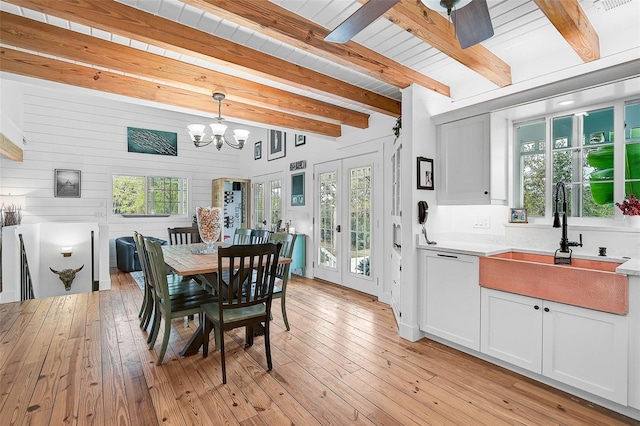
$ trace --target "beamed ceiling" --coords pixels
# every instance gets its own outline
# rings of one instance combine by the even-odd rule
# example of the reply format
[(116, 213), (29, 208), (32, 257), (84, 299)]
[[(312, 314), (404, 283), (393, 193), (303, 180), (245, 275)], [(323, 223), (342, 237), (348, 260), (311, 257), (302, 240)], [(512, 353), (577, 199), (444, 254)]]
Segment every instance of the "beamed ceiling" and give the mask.
[(210, 98), (213, 91), (227, 94), (222, 106), (225, 118), (249, 122), (262, 127), (276, 126), (333, 137), (341, 136), (343, 126), (366, 128), (372, 113), (396, 117), (401, 114), (401, 90), (413, 84), (421, 85), (452, 105), (492, 97), (530, 86), (535, 79), (555, 74), (562, 78), (639, 58), (640, 43), (639, 23), (640, 0), (602, 0), (602, 3), (627, 3), (606, 12), (594, 0), (504, 0), (487, 0), (495, 35), (481, 44), (461, 50), (447, 15), (427, 8), (418, 0), (402, 0), (345, 45), (324, 42), (325, 35), (361, 6), (365, 0), (0, 0), (0, 71), (198, 111), (211, 116), (217, 112), (217, 104)]

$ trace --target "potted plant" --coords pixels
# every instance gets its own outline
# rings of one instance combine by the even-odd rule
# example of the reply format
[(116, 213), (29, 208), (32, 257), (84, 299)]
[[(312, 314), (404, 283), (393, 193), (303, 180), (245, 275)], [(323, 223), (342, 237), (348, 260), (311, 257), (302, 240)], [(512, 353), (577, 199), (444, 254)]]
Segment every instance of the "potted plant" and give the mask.
[(634, 194), (630, 194), (629, 196), (624, 199), (622, 203), (614, 203), (622, 212), (628, 224), (634, 227), (640, 227), (640, 200), (638, 200)]

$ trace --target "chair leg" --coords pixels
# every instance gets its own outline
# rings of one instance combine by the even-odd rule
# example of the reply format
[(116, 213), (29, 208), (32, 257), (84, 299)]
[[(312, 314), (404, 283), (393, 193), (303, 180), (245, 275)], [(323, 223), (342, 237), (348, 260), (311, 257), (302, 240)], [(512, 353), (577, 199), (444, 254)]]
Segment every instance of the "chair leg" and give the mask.
[(272, 370), (272, 361), (271, 357), (270, 340), (270, 329), (269, 325), (271, 321), (267, 320), (264, 325), (265, 331), (264, 339), (265, 345), (265, 350), (267, 362), (268, 370)]
[(147, 287), (145, 290), (144, 300), (143, 305), (143, 309), (140, 326), (143, 330), (148, 327), (153, 310), (153, 298), (151, 292), (151, 290)]
[(287, 332), (288, 331), (290, 331), (290, 327), (288, 321), (288, 320), (286, 312), (285, 297), (284, 293), (283, 292), (281, 299), (281, 307), (283, 319), (286, 327)]
[(222, 327), (218, 327), (217, 333), (218, 332), (220, 336), (220, 345), (219, 349), (221, 354), (221, 362), (222, 376), (223, 384), (226, 384), (227, 380), (226, 379), (226, 361), (225, 356), (224, 337), (224, 333), (222, 329)]
[(144, 312), (146, 307), (148, 294), (147, 289), (145, 284), (145, 287), (143, 295), (143, 299), (142, 303), (138, 316), (138, 318), (142, 318)]
[(170, 319), (165, 317), (164, 322), (165, 320), (165, 328), (164, 332), (163, 339), (159, 355), (158, 356), (158, 361), (157, 365), (162, 365), (163, 361), (168, 345), (171, 328), (171, 321)]
[(160, 326), (161, 318), (161, 314), (158, 300), (154, 300), (154, 309), (152, 327), (148, 340), (150, 351), (154, 346), (156, 341)]
[(203, 356), (205, 359), (208, 355), (209, 343), (210, 334), (211, 330), (211, 321), (208, 320), (206, 314), (203, 314)]

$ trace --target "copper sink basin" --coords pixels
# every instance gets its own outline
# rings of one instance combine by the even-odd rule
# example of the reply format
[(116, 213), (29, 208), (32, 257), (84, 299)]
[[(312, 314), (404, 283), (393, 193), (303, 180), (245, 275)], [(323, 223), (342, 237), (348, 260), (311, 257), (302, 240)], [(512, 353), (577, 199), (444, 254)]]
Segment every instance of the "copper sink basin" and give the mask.
[(554, 265), (554, 256), (512, 251), (504, 253), (480, 258), (480, 286), (485, 287), (597, 310), (624, 315), (628, 314), (628, 276), (621, 274), (616, 274), (615, 269), (622, 263), (574, 258), (571, 265)]

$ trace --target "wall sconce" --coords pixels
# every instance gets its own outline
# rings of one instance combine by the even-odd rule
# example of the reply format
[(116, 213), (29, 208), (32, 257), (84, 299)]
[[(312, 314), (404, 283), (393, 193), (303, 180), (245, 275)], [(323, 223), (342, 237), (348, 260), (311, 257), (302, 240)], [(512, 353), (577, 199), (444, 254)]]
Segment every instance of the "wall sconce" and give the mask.
[(72, 247), (68, 246), (66, 247), (61, 247), (61, 253), (63, 256), (64, 257), (69, 257), (72, 255), (73, 249)]

